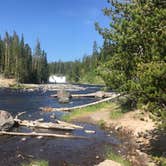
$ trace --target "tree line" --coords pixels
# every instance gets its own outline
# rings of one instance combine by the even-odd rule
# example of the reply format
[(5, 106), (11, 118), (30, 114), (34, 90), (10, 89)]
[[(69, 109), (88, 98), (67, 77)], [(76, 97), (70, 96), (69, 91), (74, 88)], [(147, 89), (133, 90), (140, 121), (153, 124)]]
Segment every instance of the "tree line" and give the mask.
[(16, 82), (27, 83), (39, 83), (46, 82), (48, 77), (48, 71), (47, 56), (44, 50), (42, 50), (40, 46), (40, 42), (38, 40), (35, 49), (34, 53), (33, 55), (32, 50), (28, 44), (24, 42), (24, 38), (23, 34), (20, 38), (15, 31), (12, 36), (8, 34), (10, 33), (6, 32), (4, 38), (0, 38), (0, 73), (4, 75), (4, 77), (9, 78), (14, 78), (18, 81)]
[(94, 75), (96, 67), (97, 68), (100, 57), (99, 51), (99, 47), (97, 45), (96, 41), (94, 41), (92, 50), (92, 54), (90, 55), (84, 55), (83, 58), (78, 60), (65, 62), (61, 61), (49, 63), (49, 69), (50, 75), (53, 74), (61, 75), (65, 75), (66, 76), (68, 81), (76, 82), (80, 82), (84, 76), (88, 74), (93, 72), (93, 77)]

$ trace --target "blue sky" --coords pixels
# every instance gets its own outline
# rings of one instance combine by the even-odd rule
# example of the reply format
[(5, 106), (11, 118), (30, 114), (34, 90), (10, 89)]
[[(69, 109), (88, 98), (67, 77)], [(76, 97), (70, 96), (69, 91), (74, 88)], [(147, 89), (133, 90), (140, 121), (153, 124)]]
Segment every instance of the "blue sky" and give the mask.
[(67, 61), (82, 58), (84, 54), (91, 54), (93, 42), (95, 39), (100, 47), (102, 44), (102, 37), (95, 30), (94, 26), (94, 22), (99, 22), (103, 26), (108, 25), (109, 21), (103, 14), (101, 10), (108, 5), (106, 0), (2, 0), (0, 8), (0, 35), (3, 36), (6, 30), (11, 34), (15, 30), (19, 35), (24, 34), (25, 41), (30, 44), (31, 48), (34, 49), (37, 38), (39, 38), (42, 47), (47, 53), (48, 61), (56, 61), (60, 59), (63, 61)]

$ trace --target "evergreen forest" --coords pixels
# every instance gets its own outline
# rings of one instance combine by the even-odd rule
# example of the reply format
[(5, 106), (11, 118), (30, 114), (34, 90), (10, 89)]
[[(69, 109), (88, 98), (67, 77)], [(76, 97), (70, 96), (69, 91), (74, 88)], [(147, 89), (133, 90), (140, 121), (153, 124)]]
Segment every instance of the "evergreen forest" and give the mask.
[(32, 53), (32, 49), (30, 47), (24, 40), (24, 36), (22, 34), (21, 38), (20, 38), (15, 31), (12, 35), (8, 35), (10, 34), (6, 32), (4, 37), (2, 40), (0, 37), (0, 73), (4, 75), (5, 78), (14, 78), (20, 83), (43, 83), (47, 82), (48, 76), (48, 69), (47, 56), (44, 50), (41, 49), (40, 42), (37, 40), (36, 46), (34, 52), (35, 53)]

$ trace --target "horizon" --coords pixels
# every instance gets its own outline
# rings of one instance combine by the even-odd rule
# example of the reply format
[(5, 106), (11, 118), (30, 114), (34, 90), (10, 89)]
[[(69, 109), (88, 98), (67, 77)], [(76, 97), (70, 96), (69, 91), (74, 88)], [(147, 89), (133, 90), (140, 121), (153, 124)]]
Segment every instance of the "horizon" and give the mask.
[(94, 0), (89, 1), (87, 0), (80, 0), (78, 1), (72, 0), (73, 3), (66, 0), (57, 1), (49, 0), (42, 0), (42, 2), (38, 0), (33, 1), (31, 0), (27, 1), (15, 0), (11, 1), (7, 0), (2, 3), (2, 9), (0, 12), (1, 25), (0, 28), (0, 34), (2, 38), (6, 31), (7, 33), (12, 34), (14, 30), (19, 36), (24, 35), (25, 42), (29, 44), (33, 51), (36, 44), (36, 40), (40, 39), (41, 47), (46, 51), (47, 55), (48, 62), (52, 62), (60, 60), (65, 62), (80, 59), (85, 55), (90, 55), (92, 52), (93, 41), (97, 41), (98, 46), (102, 46), (103, 40), (102, 38), (95, 29), (94, 23), (99, 22), (102, 26), (106, 27), (108, 24), (108, 18), (103, 15), (102, 9), (108, 5), (107, 0), (99, 0), (96, 4)]

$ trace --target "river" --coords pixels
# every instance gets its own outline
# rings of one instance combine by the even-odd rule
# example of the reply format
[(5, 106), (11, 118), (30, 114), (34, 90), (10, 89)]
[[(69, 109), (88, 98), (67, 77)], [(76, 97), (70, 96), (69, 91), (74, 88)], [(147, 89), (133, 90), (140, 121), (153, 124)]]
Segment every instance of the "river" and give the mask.
[[(121, 143), (115, 134), (108, 134), (106, 131), (102, 130), (97, 126), (90, 124), (81, 123), (77, 123), (81, 125), (86, 129), (90, 130), (94, 130), (97, 132), (94, 134), (88, 134), (81, 130), (76, 130), (71, 133), (74, 135), (84, 136), (89, 139), (78, 139), (42, 138), (32, 137), (4, 136), (0, 136), (0, 165), (5, 166), (18, 166), (31, 161), (32, 160), (45, 160), (49, 162), (49, 166), (65, 166), (69, 165), (76, 166), (92, 166), (98, 163), (104, 159), (104, 151), (105, 147), (110, 146), (116, 151)], [(0, 109), (8, 111), (14, 116), (19, 112), (27, 111), (26, 113), (20, 117), (23, 119), (33, 119), (44, 118), (45, 121), (50, 121), (54, 122), (54, 119), (50, 118), (50, 113), (45, 113), (41, 112), (39, 108), (47, 106), (52, 107), (70, 107), (88, 103), (95, 101), (96, 99), (89, 98), (83, 99), (73, 99), (67, 104), (59, 104), (56, 98), (50, 98), (50, 95), (56, 93), (55, 91), (47, 91), (44, 93), (41, 91), (26, 92), (15, 90), (11, 90), (8, 89), (0, 91)], [(59, 133), (63, 133), (65, 132), (45, 129), (32, 129), (24, 127), (16, 127), (11, 130), (16, 131), (30, 132), (34, 131), (36, 132)], [(96, 86), (82, 85), (87, 90), (83, 91), (72, 92), (75, 93), (85, 93), (94, 92), (99, 90), (100, 86)], [(66, 112), (56, 112), (55, 114), (58, 119)]]

